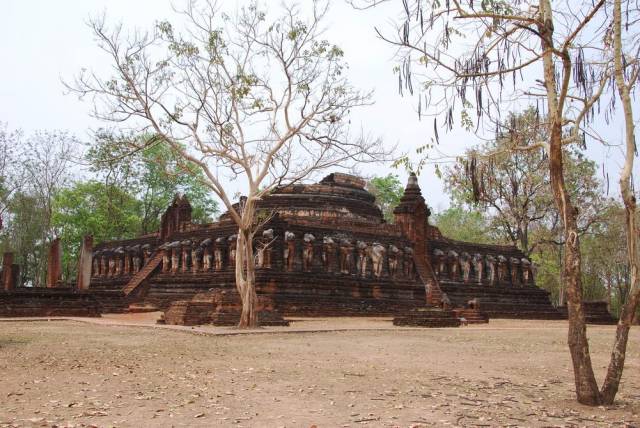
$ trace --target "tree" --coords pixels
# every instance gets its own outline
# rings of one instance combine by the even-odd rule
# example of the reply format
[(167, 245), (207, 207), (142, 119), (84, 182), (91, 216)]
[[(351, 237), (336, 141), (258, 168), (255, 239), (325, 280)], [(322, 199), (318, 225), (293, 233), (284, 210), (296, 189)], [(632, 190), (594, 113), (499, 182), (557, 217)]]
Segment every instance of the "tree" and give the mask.
[(0, 123), (0, 230), (3, 228), (6, 214), (11, 199), (14, 193), (18, 192), (24, 183), (22, 171), (19, 167), (19, 160), (16, 152), (21, 140), (21, 133), (18, 131), (9, 131), (6, 124)]
[(139, 234), (141, 219), (139, 215), (141, 203), (120, 188), (113, 186), (108, 186), (96, 181), (74, 183), (72, 187), (61, 190), (55, 197), (53, 207), (52, 225), (59, 231), (63, 247), (63, 272), (66, 278), (74, 278), (80, 245), (84, 236), (90, 234), (99, 242), (107, 240), (131, 238)]
[[(78, 143), (76, 139), (65, 131), (37, 131), (24, 142), (21, 155), (25, 178), (25, 192), (31, 197), (35, 198), (42, 214), (39, 219), (41, 223), (41, 235), (37, 244), (41, 247), (39, 251), (39, 256), (36, 262), (38, 266), (36, 271), (46, 273), (47, 259), (47, 251), (53, 239), (57, 238), (58, 232), (52, 227), (53, 205), (54, 198), (61, 189), (69, 183), (72, 177), (70, 168), (73, 156)], [(41, 282), (37, 280), (35, 284), (40, 286)], [(24, 225), (13, 225), (22, 228)]]
[[(526, 147), (547, 139), (544, 123), (535, 109), (531, 108), (519, 114), (511, 114), (501, 123), (495, 138), (467, 151), (458, 162), (444, 170), (445, 181), (455, 203), (484, 208), (487, 212), (491, 227), (503, 240), (517, 246), (529, 257), (535, 252), (535, 260), (539, 265), (538, 284), (551, 292), (562, 307), (565, 301), (564, 285), (560, 278), (559, 259), (563, 255), (562, 248), (553, 248), (564, 245), (561, 223), (549, 185), (548, 156), (543, 150), (511, 150), (515, 140), (520, 147)], [(603, 207), (607, 205), (601, 184), (596, 175), (596, 164), (585, 157), (579, 150), (574, 148), (566, 150), (564, 166), (567, 188), (573, 200), (580, 209), (578, 217), (578, 232), (581, 237), (605, 217)], [(597, 290), (600, 284), (594, 284), (593, 291)]]
[[(529, 150), (515, 151), (511, 150), (515, 138), (520, 146), (528, 146), (546, 138), (536, 111), (531, 108), (520, 114), (511, 114), (503, 122), (496, 138), (467, 151), (460, 161), (444, 170), (444, 179), (455, 203), (480, 207), (488, 211), (491, 226), (505, 240), (518, 247), (528, 256), (539, 244), (550, 241), (562, 246), (559, 228), (559, 220), (549, 185), (549, 176), (546, 166), (548, 159), (543, 150)], [(600, 219), (599, 209), (603, 202), (601, 185), (596, 176), (596, 164), (588, 160), (576, 149), (566, 152), (564, 166), (568, 191), (581, 208), (578, 220), (580, 235), (588, 230), (589, 226)], [(535, 233), (536, 229), (550, 230), (552, 233)]]
[(6, 225), (3, 231), (3, 248), (16, 252), (16, 262), (21, 265), (22, 272), (21, 277), (23, 283), (38, 287), (43, 285), (47, 266), (47, 248), (58, 233), (52, 226), (53, 200), (58, 192), (70, 181), (72, 156), (78, 143), (74, 137), (63, 131), (38, 131), (26, 137), (20, 132), (14, 132), (0, 137), (4, 144), (9, 143), (7, 167), (11, 172), (6, 176), (5, 183), (10, 183), (4, 196), (4, 218)]
[(20, 283), (28, 286), (39, 287), (45, 284), (47, 249), (47, 242), (43, 240), (43, 236), (47, 236), (47, 225), (42, 221), (46, 216), (46, 212), (41, 200), (31, 193), (20, 191), (14, 193), (8, 202), (6, 214), (7, 222), (2, 231), (2, 243), (3, 251), (12, 251), (15, 255), (14, 263), (19, 264), (21, 268), (20, 275)]
[[(517, 0), (470, 2), (452, 1), (404, 2), (405, 22), (399, 27), (398, 36), (388, 37), (379, 32), (380, 37), (406, 52), (398, 72), (400, 86), (412, 93), (415, 74), (411, 54), (418, 55), (416, 61), (424, 78), (418, 109), (421, 115), (423, 98), (430, 114), (443, 116), (442, 125), (451, 130), (456, 114), (466, 128), (483, 125), (498, 125), (501, 111), (510, 111), (509, 105), (525, 102), (543, 107), (547, 139), (522, 146), (514, 139), (511, 151), (543, 149), (546, 153), (553, 199), (558, 210), (563, 232), (563, 281), (567, 290), (569, 322), (568, 342), (572, 360), (578, 401), (590, 405), (612, 402), (621, 376), (627, 337), (623, 327), (617, 335), (615, 349), (603, 388), (599, 390), (593, 371), (587, 338), (583, 298), (578, 214), (579, 210), (567, 187), (564, 166), (568, 146), (585, 145), (586, 139), (603, 141), (591, 125), (596, 117), (611, 118), (614, 96), (605, 110), (597, 108), (604, 93), (613, 88), (612, 79), (615, 73), (619, 83), (624, 77), (627, 90), (619, 89), (625, 114), (627, 144), (635, 144), (632, 134), (628, 89), (635, 86), (636, 52), (629, 52), (629, 61), (623, 61), (619, 27), (608, 18), (612, 15), (605, 0), (577, 2), (554, 2), (543, 0), (524, 4)], [(626, 205), (631, 211), (635, 210), (629, 183), (630, 172), (628, 160), (623, 170), (621, 188)], [(637, 11), (630, 2), (625, 2), (630, 13), (626, 23), (635, 23)], [(630, 46), (636, 47), (635, 26), (627, 25)], [(611, 49), (606, 40), (615, 40), (621, 49)], [(437, 143), (438, 117), (434, 121), (435, 144)], [(636, 257), (633, 242), (629, 240), (630, 254)], [(615, 59), (611, 52), (620, 52)]]
[(612, 48), (614, 80), (622, 106), (625, 127), (624, 142), (625, 160), (620, 172), (619, 186), (625, 210), (625, 223), (629, 273), (629, 286), (625, 303), (621, 309), (613, 348), (606, 376), (601, 391), (601, 399), (606, 403), (613, 402), (618, 390), (624, 367), (629, 330), (640, 305), (640, 286), (639, 281), (640, 255), (638, 247), (637, 210), (636, 193), (633, 188), (632, 174), (635, 157), (637, 153), (633, 107), (630, 94), (635, 90), (638, 77), (640, 73), (638, 35), (629, 29), (629, 23), (638, 20), (638, 8), (626, 2), (626, 21), (623, 29), (622, 0), (614, 0), (611, 29), (608, 34), (610, 38), (607, 43)]
[(103, 130), (96, 134), (96, 140), (88, 150), (87, 157), (93, 171), (100, 175), (107, 189), (118, 188), (131, 195), (141, 202), (139, 211), (141, 216), (140, 233), (147, 234), (158, 230), (160, 216), (178, 192), (187, 196), (193, 208), (192, 221), (199, 223), (211, 222), (218, 211), (218, 204), (213, 198), (207, 186), (203, 184), (205, 177), (201, 170), (193, 165), (189, 165), (189, 173), (180, 173), (180, 160), (167, 144), (155, 144), (131, 154), (129, 141), (134, 140), (142, 145), (150, 136), (121, 135)]
[(369, 191), (376, 197), (376, 202), (382, 211), (385, 220), (391, 224), (394, 220), (393, 209), (398, 205), (404, 192), (404, 189), (397, 175), (389, 174), (384, 177), (375, 177), (370, 180), (369, 181), (367, 186)]
[[(587, 301), (596, 300), (608, 300), (612, 313), (618, 313), (620, 290), (626, 290), (628, 282), (628, 265), (626, 257), (626, 247), (620, 238), (624, 233), (624, 225), (621, 205), (610, 199), (602, 198), (598, 210), (598, 219), (582, 230), (581, 238), (582, 270), (582, 279), (584, 296)], [(550, 223), (543, 223), (533, 229), (532, 238), (538, 243), (530, 256), (537, 265), (536, 284), (551, 292), (553, 301), (563, 307), (565, 303), (564, 288), (561, 279), (563, 246), (561, 231), (558, 226), (560, 220), (554, 217)]]
[(463, 207), (455, 205), (439, 213), (435, 214), (434, 219), (434, 223), (444, 235), (449, 238), (462, 241), (486, 244), (495, 243), (499, 243), (488, 222), (483, 213), (477, 210), (468, 210)]
[(585, 288), (585, 295), (590, 300), (606, 298), (609, 306), (614, 313), (619, 313), (627, 298), (630, 281), (629, 274), (629, 267), (626, 244), (621, 238), (625, 233), (625, 210), (619, 203), (611, 202), (601, 207), (603, 220), (594, 225), (591, 231), (582, 237), (583, 267), (583, 281)]
[[(295, 7), (286, 7), (282, 17), (273, 18), (254, 3), (241, 9), (232, 17), (217, 11), (215, 3), (207, 2), (199, 9), (192, 0), (184, 12), (186, 35), (182, 35), (167, 21), (159, 22), (154, 32), (136, 32), (128, 36), (123, 35), (121, 25), (109, 32), (103, 19), (91, 23), (100, 48), (109, 56), (115, 74), (110, 77), (101, 77), (93, 72), (81, 73), (69, 87), (81, 96), (91, 96), (96, 101), (95, 116), (103, 120), (124, 123), (151, 137), (142, 144), (133, 144), (137, 150), (158, 144), (170, 147), (185, 172), (193, 164), (204, 173), (203, 183), (221, 200), (238, 228), (235, 274), (237, 288), (242, 301), (242, 311), (239, 327), (253, 327), (257, 324), (253, 237), (260, 223), (255, 220), (259, 201), (276, 187), (301, 181), (318, 170), (348, 162), (376, 161), (383, 153), (378, 142), (350, 138), (347, 132), (349, 110), (370, 103), (369, 96), (354, 89), (344, 76), (343, 50), (321, 38), (320, 22), (327, 9), (314, 1), (312, 18), (305, 20)], [(228, 182), (242, 178), (248, 196), (239, 204), (233, 204)]]

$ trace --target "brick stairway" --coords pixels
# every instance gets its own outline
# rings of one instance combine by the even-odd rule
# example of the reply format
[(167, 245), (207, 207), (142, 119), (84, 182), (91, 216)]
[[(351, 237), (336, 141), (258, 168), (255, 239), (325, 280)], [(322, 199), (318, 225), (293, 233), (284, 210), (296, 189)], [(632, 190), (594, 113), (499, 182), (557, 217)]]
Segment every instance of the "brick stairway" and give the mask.
[(425, 252), (425, 247), (421, 245), (417, 245), (415, 251), (415, 255), (414, 259), (416, 271), (421, 281), (427, 288), (426, 303), (427, 307), (409, 308), (398, 312), (393, 319), (393, 324), (397, 326), (430, 327), (459, 327), (461, 323), (460, 320), (452, 310), (440, 308), (443, 294), (441, 290), (437, 279)]
[(414, 257), (416, 270), (423, 283), (429, 285), (428, 293), (426, 297), (427, 299), (427, 303), (434, 306), (440, 306), (443, 294), (431, 265), (426, 255), (424, 246), (418, 245), (416, 247), (416, 252)]
[(136, 273), (129, 281), (122, 290), (125, 296), (131, 295), (149, 276), (152, 273), (157, 269), (162, 261), (162, 256), (161, 252), (157, 252), (144, 266), (141, 270)]

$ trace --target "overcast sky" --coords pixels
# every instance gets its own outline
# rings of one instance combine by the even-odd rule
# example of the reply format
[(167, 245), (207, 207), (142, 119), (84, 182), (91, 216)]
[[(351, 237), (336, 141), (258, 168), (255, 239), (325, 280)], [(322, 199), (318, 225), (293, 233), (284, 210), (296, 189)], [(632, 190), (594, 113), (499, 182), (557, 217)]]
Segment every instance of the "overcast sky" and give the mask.
[[(90, 130), (104, 125), (89, 117), (90, 104), (79, 100), (75, 95), (65, 95), (61, 79), (70, 80), (84, 67), (99, 71), (109, 66), (102, 52), (98, 50), (86, 20), (105, 12), (109, 22), (123, 21), (129, 27), (151, 28), (155, 21), (171, 18), (173, 14), (170, 0), (3, 0), (0, 15), (0, 50), (2, 61), (0, 69), (0, 122), (6, 122), (10, 129), (20, 128), (28, 132), (38, 129), (67, 129), (83, 140), (90, 139)], [(370, 11), (355, 11), (342, 0), (334, 0), (326, 22), (327, 29), (326, 38), (343, 48), (349, 66), (351, 82), (360, 89), (375, 89), (375, 105), (354, 112), (352, 119), (355, 126), (361, 127), (370, 135), (380, 137), (389, 145), (397, 144), (401, 152), (412, 152), (416, 147), (429, 141), (433, 132), (433, 122), (429, 120), (418, 121), (414, 100), (400, 97), (397, 91), (397, 78), (392, 71), (394, 64), (394, 50), (374, 35), (374, 26), (388, 27), (390, 21), (400, 10), (400, 0)], [(441, 181), (435, 176), (431, 168), (421, 174), (420, 184), (429, 205), (439, 211), (448, 206), (448, 197), (444, 194)], [(439, 135), (442, 151), (453, 156), (480, 141), (473, 135), (460, 132)], [(605, 163), (614, 175), (618, 165), (617, 150), (592, 147), (588, 154), (599, 164)], [(382, 165), (373, 172), (369, 167), (364, 173), (382, 175), (388, 172), (398, 173), (404, 183), (406, 172)], [(620, 139), (620, 129), (614, 129), (611, 134), (611, 140)]]

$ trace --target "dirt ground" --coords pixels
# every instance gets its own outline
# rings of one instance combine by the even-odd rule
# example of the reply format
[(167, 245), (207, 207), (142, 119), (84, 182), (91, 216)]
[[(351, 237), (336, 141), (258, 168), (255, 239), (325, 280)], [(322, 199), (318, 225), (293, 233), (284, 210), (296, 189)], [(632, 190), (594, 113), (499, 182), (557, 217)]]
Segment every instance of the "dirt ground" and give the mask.
[[(492, 320), (490, 324), (452, 329), (393, 329), (389, 320), (346, 319), (298, 320), (284, 333), (276, 329), (263, 329), (271, 334), (228, 335), (232, 329), (175, 329), (142, 327), (145, 319), (136, 320), (137, 325), (121, 325), (117, 318), (100, 319), (98, 324), (72, 321), (34, 321), (0, 322), (0, 426), (59, 426), (140, 427), (161, 426), (316, 427), (540, 426), (640, 426), (640, 328), (632, 330), (623, 382), (615, 406), (594, 408), (578, 405), (574, 400), (571, 367), (566, 344), (566, 322)], [(599, 379), (603, 376), (614, 331), (613, 326), (592, 326), (589, 330), (594, 365)]]

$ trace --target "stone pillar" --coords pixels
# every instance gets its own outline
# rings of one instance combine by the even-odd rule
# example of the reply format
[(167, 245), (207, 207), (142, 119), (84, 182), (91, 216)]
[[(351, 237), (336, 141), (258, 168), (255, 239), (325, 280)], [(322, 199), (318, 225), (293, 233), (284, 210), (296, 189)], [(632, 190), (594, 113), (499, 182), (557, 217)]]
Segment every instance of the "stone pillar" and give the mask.
[(79, 290), (84, 290), (89, 288), (91, 279), (93, 252), (93, 235), (86, 235), (83, 239), (80, 250), (76, 285)]
[(187, 240), (181, 242), (181, 253), (182, 267), (181, 271), (186, 273), (189, 269), (190, 254), (191, 248), (191, 241)]
[(11, 267), (11, 286), (13, 290), (19, 286), (20, 276), (20, 265), (16, 264), (12, 264)]
[(145, 244), (141, 246), (142, 256), (142, 262), (141, 267), (146, 265), (151, 257), (152, 251), (151, 252), (151, 247), (149, 244)]
[(296, 244), (295, 239), (296, 238), (294, 233), (289, 231), (285, 231), (284, 239), (285, 241), (285, 246), (283, 252), (284, 263), (286, 271), (293, 271), (294, 269)]
[(213, 257), (210, 245), (207, 245), (203, 247), (203, 270), (206, 272), (210, 271), (212, 267), (213, 263), (212, 264), (213, 258)]
[(100, 259), (99, 276), (104, 277), (108, 275), (108, 262), (106, 250), (102, 250), (100, 257)]
[(314, 243), (315, 239), (314, 235), (308, 233), (303, 236), (303, 270), (306, 272), (310, 272), (313, 266), (314, 250)]
[(165, 273), (170, 271), (170, 263), (171, 259), (170, 254), (170, 250), (163, 245), (160, 250), (162, 255), (162, 272)]
[(98, 252), (93, 252), (92, 257), (92, 277), (96, 277), (100, 275), (100, 257), (99, 255), (100, 251), (96, 251)]
[[(428, 219), (431, 213), (425, 202), (418, 184), (417, 178), (415, 174), (411, 173), (409, 180), (399, 204), (394, 210), (394, 221), (402, 230), (405, 235), (414, 243), (420, 243), (417, 249), (425, 242), (428, 223)], [(426, 259), (430, 259), (430, 255), (426, 255)], [(419, 252), (423, 252), (421, 248)]]
[(357, 241), (356, 246), (358, 253), (358, 257), (357, 268), (359, 275), (363, 278), (367, 276), (367, 263), (370, 253), (370, 249), (366, 242), (362, 241)]
[(180, 247), (178, 242), (178, 245), (173, 246), (171, 249), (171, 273), (174, 274), (178, 272), (180, 261)]
[(14, 254), (11, 252), (6, 252), (3, 254), (2, 265), (2, 279), (3, 289), (6, 291), (13, 289), (14, 283), (12, 276), (13, 271), (12, 269)]
[(215, 240), (214, 255), (214, 260), (215, 270), (218, 271), (222, 270), (224, 265), (224, 257), (225, 237), (220, 237)]
[(200, 271), (201, 270), (203, 250), (201, 247), (195, 245), (197, 244), (195, 243), (192, 244), (191, 253), (191, 267), (192, 273), (196, 273)]
[(322, 258), (325, 272), (332, 272), (335, 270), (333, 269), (336, 250), (334, 240), (328, 236), (323, 237)]
[(132, 252), (130, 247), (125, 247), (123, 256), (124, 258), (124, 265), (122, 274), (124, 275), (128, 275), (130, 274), (132, 270), (131, 255)]
[(46, 286), (48, 288), (52, 288), (56, 287), (61, 278), (61, 266), (62, 262), (61, 257), (61, 245), (60, 240), (61, 239), (57, 238), (52, 241), (50, 249), (49, 248), (47, 269)]
[(107, 269), (107, 277), (111, 277), (115, 276), (116, 266), (116, 254), (113, 250), (108, 253), (107, 264), (108, 268)]
[[(404, 258), (405, 256), (404, 265), (404, 276), (411, 280), (414, 278), (414, 269), (415, 265), (414, 258), (414, 253), (413, 248), (409, 247), (404, 247)], [(430, 282), (435, 283), (435, 280)]]
[(114, 253), (113, 258), (114, 256), (114, 276), (119, 276), (123, 274), (123, 272), (124, 252), (122, 248), (118, 248)]

